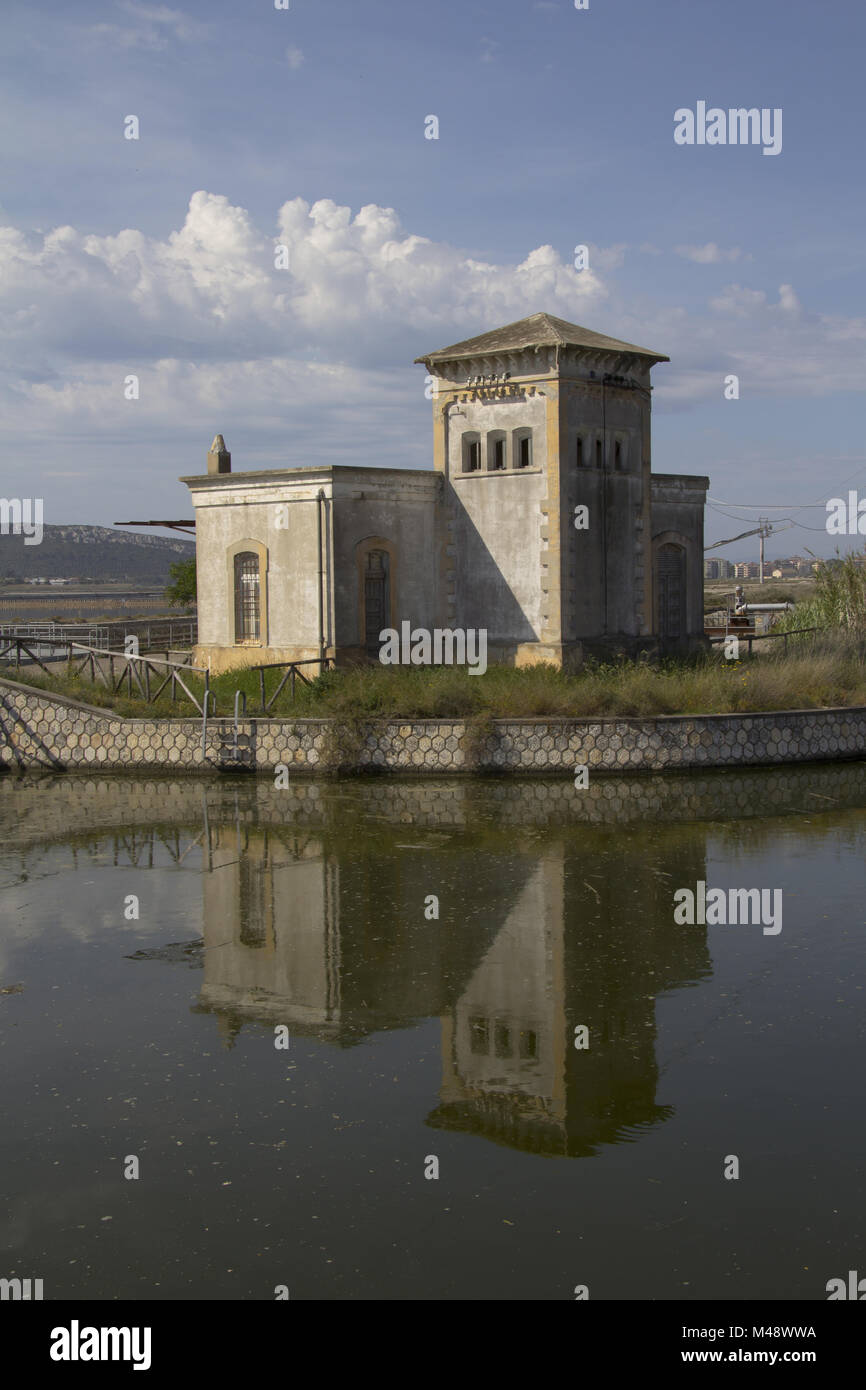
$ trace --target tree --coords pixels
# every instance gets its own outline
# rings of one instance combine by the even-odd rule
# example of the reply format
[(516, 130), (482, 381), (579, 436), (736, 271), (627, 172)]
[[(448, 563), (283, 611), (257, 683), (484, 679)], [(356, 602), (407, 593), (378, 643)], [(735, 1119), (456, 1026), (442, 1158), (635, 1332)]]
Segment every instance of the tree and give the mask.
[(172, 581), (165, 590), (165, 594), (171, 607), (190, 608), (196, 605), (197, 596), (196, 561), (194, 557), (186, 561), (177, 562), (170, 564), (170, 572)]

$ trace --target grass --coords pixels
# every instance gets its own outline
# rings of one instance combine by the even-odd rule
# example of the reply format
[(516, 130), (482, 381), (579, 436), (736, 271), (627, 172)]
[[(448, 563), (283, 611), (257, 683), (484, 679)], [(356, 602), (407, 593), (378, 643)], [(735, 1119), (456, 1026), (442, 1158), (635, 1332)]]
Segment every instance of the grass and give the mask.
[[(816, 572), (814, 592), (809, 598), (797, 604), (795, 611), (784, 615), (778, 626), (779, 631), (815, 626), (834, 632), (851, 642), (863, 641), (866, 637), (866, 568), (856, 562), (858, 558), (853, 552), (843, 558), (839, 557), (831, 564), (822, 564)], [(808, 641), (807, 637), (791, 639), (798, 642)]]
[[(325, 672), (308, 687), (298, 684), (294, 703), (285, 689), (270, 713), (273, 718), (330, 718), (350, 730), (362, 719), (466, 718), (480, 726), (491, 718), (650, 716), (669, 714), (744, 712), (866, 704), (866, 635), (854, 629), (793, 640), (787, 657), (775, 642), (771, 653), (732, 663), (717, 652), (692, 659), (657, 663), (626, 661), (588, 666), (578, 674), (567, 674), (547, 664), (520, 669), (492, 665), (481, 677), (455, 667), (428, 668), (367, 666)], [(197, 712), (187, 700), (173, 702), (163, 696), (155, 705), (122, 694), (112, 697), (106, 688), (84, 681), (20, 672), (23, 682), (131, 717), (197, 716)], [(219, 718), (233, 714), (235, 689), (246, 691), (248, 715), (260, 714), (258, 674), (240, 670), (219, 675), (212, 684)], [(280, 673), (268, 672), (268, 691), (273, 690)], [(798, 605), (795, 626), (804, 625), (803, 605)], [(200, 695), (201, 683), (190, 679), (190, 688)]]

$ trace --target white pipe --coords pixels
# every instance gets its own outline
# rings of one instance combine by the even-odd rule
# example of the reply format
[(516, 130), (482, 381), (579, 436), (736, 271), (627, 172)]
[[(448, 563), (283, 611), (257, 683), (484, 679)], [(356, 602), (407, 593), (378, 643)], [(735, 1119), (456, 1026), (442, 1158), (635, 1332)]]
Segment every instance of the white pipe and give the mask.
[(782, 611), (788, 611), (793, 605), (787, 601), (782, 603), (750, 604), (741, 605), (737, 611), (742, 612), (759, 612)]

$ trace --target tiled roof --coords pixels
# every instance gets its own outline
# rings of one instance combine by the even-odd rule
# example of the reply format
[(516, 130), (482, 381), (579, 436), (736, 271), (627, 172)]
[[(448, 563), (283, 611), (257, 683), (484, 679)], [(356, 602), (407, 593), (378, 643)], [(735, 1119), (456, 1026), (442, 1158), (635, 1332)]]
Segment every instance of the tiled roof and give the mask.
[(419, 363), (441, 362), (455, 359), (470, 358), (538, 346), (559, 345), (606, 351), (624, 352), (649, 358), (656, 362), (670, 361), (665, 354), (606, 336), (546, 313), (540, 312), (515, 322), (415, 359)]

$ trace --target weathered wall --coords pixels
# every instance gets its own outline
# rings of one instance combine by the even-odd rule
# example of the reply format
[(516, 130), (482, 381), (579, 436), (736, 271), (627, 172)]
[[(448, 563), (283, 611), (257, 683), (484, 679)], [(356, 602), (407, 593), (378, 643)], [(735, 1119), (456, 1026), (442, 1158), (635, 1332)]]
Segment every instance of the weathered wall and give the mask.
[(203, 752), (201, 719), (129, 719), (2, 680), (0, 684), (0, 766), (136, 770), (144, 769), (269, 771), (281, 763), (298, 772), (316, 773), (337, 766), (384, 772), (452, 773), (478, 769), (503, 772), (572, 774), (576, 766), (586, 764), (590, 774), (769, 764), (862, 757), (866, 746), (866, 707), (743, 715), (669, 716), (652, 719), (570, 720), (566, 719), (498, 720), (488, 729), (476, 729), (460, 720), (379, 721), (356, 728), (325, 720), (246, 719), (239, 722), (237, 756), (232, 719), (210, 720)]
[[(386, 541), (393, 558), (392, 590), (395, 621), (405, 618), (422, 627), (435, 627), (437, 593), (433, 578), (437, 568), (436, 503), (442, 484), (434, 471), (337, 467), (216, 475), (185, 479), (191, 490), (197, 525), (199, 639), (193, 661), (216, 673), (238, 666), (293, 660), (311, 660), (319, 655), (319, 513), (321, 509), (323, 634), (326, 653), (344, 658), (361, 655), (363, 616), (359, 547), (368, 541)], [(233, 556), (237, 549), (261, 550), (261, 641), (235, 644)]]
[[(588, 366), (578, 358), (566, 368), (575, 374), (563, 386), (563, 418), (561, 467), (563, 514), (563, 536), (567, 538), (567, 561), (563, 589), (563, 635), (565, 642), (604, 635), (634, 637), (649, 631), (645, 614), (645, 595), (648, 579), (645, 550), (648, 510), (646, 493), (650, 472), (648, 445), (649, 371), (628, 359), (615, 361), (615, 370), (641, 381), (642, 391), (606, 385), (603, 398), (599, 379), (610, 364), (598, 366), (595, 380), (587, 379)], [(587, 530), (574, 529), (574, 505), (585, 505), (590, 513)], [(582, 439), (582, 464), (577, 463), (577, 438)], [(603, 467), (598, 464), (597, 445), (602, 445)]]
[[(448, 616), (449, 624), (461, 628), (487, 629), (489, 645), (504, 644), (511, 653), (518, 644), (541, 640), (548, 606), (542, 587), (542, 505), (548, 496), (547, 465), (550, 445), (547, 436), (547, 394), (552, 387), (530, 384), (515, 399), (473, 400), (471, 391), (454, 397), (453, 408), (447, 412), (444, 445), (447, 452), (446, 539), (448, 562), (453, 578), (454, 601)], [(488, 430), (506, 431), (510, 450), (512, 431), (520, 426), (533, 429), (533, 462), (527, 470), (488, 471), (484, 449)], [(480, 432), (483, 462), (480, 472), (462, 472), (462, 436), (467, 431)]]
[(364, 643), (363, 566), (366, 553), (384, 541), (390, 558), (391, 621), (388, 625), (398, 628), (403, 620), (430, 630), (437, 625), (437, 587), (435, 581), (438, 562), (437, 502), (442, 491), (442, 479), (431, 470), (340, 468), (334, 470), (334, 561), (333, 566), (335, 638), (338, 660), (362, 656)]
[[(323, 488), (330, 495), (330, 469), (309, 469), (183, 479), (190, 487), (196, 514), (198, 582), (198, 643), (193, 661), (216, 672), (237, 666), (292, 659), (306, 659), (318, 656), (318, 571), (317, 493)], [(263, 630), (260, 644), (235, 645), (232, 552), (246, 541), (266, 549), (261, 598)], [(324, 521), (326, 555), (329, 546), (331, 502), (327, 502)], [(326, 603), (325, 639), (327, 644), (332, 629), (331, 616)]]
[(703, 603), (704, 509), (709, 478), (687, 475), (654, 474), (651, 481), (651, 519), (653, 572), (657, 567), (658, 548), (667, 541), (682, 545), (686, 555), (686, 599), (687, 637), (704, 641)]

